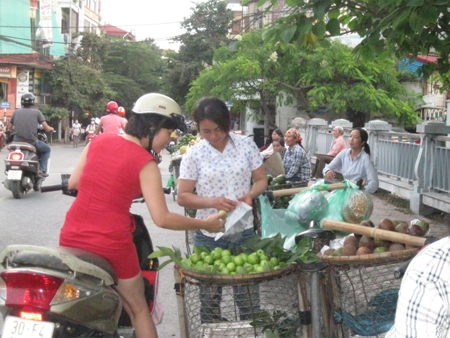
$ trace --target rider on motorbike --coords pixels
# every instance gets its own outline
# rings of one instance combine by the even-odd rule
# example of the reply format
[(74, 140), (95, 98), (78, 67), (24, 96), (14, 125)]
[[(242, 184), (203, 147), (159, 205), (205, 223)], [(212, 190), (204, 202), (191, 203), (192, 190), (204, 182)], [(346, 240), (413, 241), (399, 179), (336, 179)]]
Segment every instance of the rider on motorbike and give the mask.
[[(118, 109), (118, 113), (116, 113), (126, 121), (126, 123), (128, 122), (125, 117), (125, 109), (123, 107), (119, 107)], [(124, 134), (124, 129), (122, 128), (120, 128), (120, 130), (119, 134), (122, 135)]]
[(37, 127), (40, 123), (46, 132), (51, 132), (55, 130), (46, 123), (45, 118), (40, 110), (32, 108), (35, 101), (34, 95), (30, 93), (27, 93), (21, 96), (21, 103), (23, 107), (14, 111), (9, 124), (9, 129), (10, 131), (14, 130), (14, 142), (25, 142), (33, 145), (40, 154), (39, 164), (40, 168), (39, 173), (43, 176), (48, 176), (47, 171), (47, 165), (51, 150), (50, 146), (46, 143), (38, 139)]
[(96, 135), (100, 134), (103, 128), (103, 133), (112, 133), (119, 134), (121, 127), (124, 131), (127, 121), (123, 118), (117, 115), (119, 106), (115, 101), (111, 101), (107, 104), (106, 109), (107, 115), (100, 118), (100, 122), (97, 128)]
[(129, 315), (137, 337), (156, 338), (157, 334), (144, 294), (144, 285), (138, 258), (132, 236), (135, 225), (129, 210), (133, 199), (143, 195), (148, 209), (155, 224), (159, 227), (175, 230), (204, 229), (211, 232), (221, 232), (223, 224), (218, 213), (202, 220), (182, 216), (168, 210), (161, 183), (161, 176), (155, 155), (163, 149), (170, 140), (171, 131), (184, 125), (179, 105), (167, 96), (151, 93), (139, 98), (134, 106), (132, 115), (123, 136), (111, 133), (105, 133), (95, 138), (84, 150), (69, 180), (69, 189), (78, 190), (77, 197), (68, 212), (60, 236), (60, 245), (78, 248), (94, 252), (108, 260), (113, 267), (118, 279), (116, 288), (123, 301), (125, 309)]

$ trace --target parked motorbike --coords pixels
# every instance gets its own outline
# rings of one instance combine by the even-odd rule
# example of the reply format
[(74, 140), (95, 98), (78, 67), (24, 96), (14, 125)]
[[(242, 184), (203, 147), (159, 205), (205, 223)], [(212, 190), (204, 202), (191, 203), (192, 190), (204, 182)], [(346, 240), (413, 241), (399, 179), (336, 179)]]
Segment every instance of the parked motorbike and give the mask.
[[(13, 141), (7, 145), (9, 153), (5, 161), (5, 173), (7, 177), (3, 183), (6, 189), (10, 190), (12, 193), (14, 198), (19, 199), (30, 190), (39, 191), (44, 180), (45, 180), (45, 176), (39, 174), (39, 154), (36, 148), (31, 144), (23, 142), (15, 142)], [(38, 139), (47, 143), (47, 137), (44, 128), (40, 125), (38, 128)], [(48, 170), (50, 165), (50, 160), (48, 164)], [(8, 138), (12, 139), (12, 135)]]
[[(88, 251), (65, 247), (45, 247), (26, 245), (10, 245), (0, 253), (0, 312), (4, 320), (2, 338), (75, 338), (90, 337), (119, 338), (122, 334), (133, 333), (131, 322), (127, 314), (122, 308), (121, 299), (116, 289), (117, 277), (110, 263), (100, 256)], [(138, 254), (145, 286), (145, 295), (152, 313), (158, 278), (157, 270), (159, 263), (157, 259), (151, 260), (147, 258), (153, 251), (151, 239), (141, 216), (133, 215), (136, 226), (133, 238)], [(42, 187), (42, 192), (62, 190), (65, 195), (76, 196), (76, 191), (68, 189), (67, 182), (70, 175), (62, 175), (62, 185)]]

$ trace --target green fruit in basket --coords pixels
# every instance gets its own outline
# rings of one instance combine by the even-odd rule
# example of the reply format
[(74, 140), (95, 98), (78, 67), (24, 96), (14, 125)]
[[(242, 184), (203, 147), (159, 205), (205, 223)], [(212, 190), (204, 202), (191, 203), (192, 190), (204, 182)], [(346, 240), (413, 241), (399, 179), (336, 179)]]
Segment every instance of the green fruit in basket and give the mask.
[(236, 269), (236, 264), (232, 262), (231, 262), (227, 264), (226, 268), (231, 272), (231, 271), (235, 271)]
[(264, 261), (269, 261), (269, 257), (264, 254), (260, 256), (260, 260), (261, 262)]
[(229, 272), (228, 267), (227, 269), (226, 267), (222, 269), (221, 272), (223, 274), (230, 274), (230, 270)]
[(247, 274), (247, 270), (246, 268), (242, 266), (238, 266), (236, 271), (238, 275), (239, 274)]
[(274, 257), (272, 257), (270, 258), (270, 262), (273, 266), (277, 266), (279, 263), (279, 262), (278, 258)]
[(201, 260), (201, 259), (200, 255), (199, 255), (195, 253), (190, 256), (190, 260), (192, 264), (195, 264)]
[(203, 261), (205, 257), (209, 255), (207, 252), (202, 252), (201, 251), (200, 256)]
[(222, 271), (225, 267), (226, 269), (226, 264), (224, 264), (223, 262), (219, 265), (219, 269), (218, 267), (219, 271)]
[(273, 176), (269, 175), (267, 175), (267, 179), (268, 183), (272, 182), (273, 180)]
[(253, 270), (253, 265), (249, 263), (244, 263), (243, 267), (245, 268), (248, 273), (252, 272)]
[(221, 266), (219, 265), (223, 264), (222, 260), (220, 259), (218, 259), (214, 261), (213, 265), (216, 266)]
[(265, 255), (264, 251), (261, 249), (260, 249), (256, 251), (257, 256), (261, 257)]
[(254, 265), (254, 270), (252, 270), (256, 273), (260, 273), (264, 272), (264, 267), (259, 265)]
[(244, 263), (248, 262), (248, 255), (244, 253), (241, 253), (240, 255), (244, 261)]
[(222, 256), (221, 260), (222, 260), (223, 263), (227, 264), (232, 262), (232, 260), (231, 255), (225, 255), (227, 256)]
[(210, 255), (206, 256), (204, 259), (204, 263), (208, 264), (209, 265), (213, 264), (214, 262), (214, 258)]
[(263, 271), (266, 272), (271, 271), (271, 267), (268, 261), (262, 261), (260, 265), (263, 267)]
[(204, 262), (202, 261), (198, 261), (194, 266), (197, 268), (202, 267), (204, 266)]
[(236, 264), (236, 266), (243, 266), (244, 262), (245, 263), (243, 258), (241, 257), (243, 256), (235, 256), (233, 260), (234, 264)]
[(222, 257), (226, 256), (230, 256), (231, 254), (231, 252), (230, 251), (226, 249), (227, 250), (222, 250)]
[(222, 258), (221, 252), (217, 250), (213, 250), (211, 253), (211, 255), (215, 261), (218, 260), (220, 260), (221, 256)]
[(259, 257), (256, 253), (252, 253), (252, 254), (248, 256), (248, 263), (253, 264), (251, 265), (259, 264)]
[(274, 266), (273, 270), (276, 270), (282, 268), (278, 265), (276, 266)]

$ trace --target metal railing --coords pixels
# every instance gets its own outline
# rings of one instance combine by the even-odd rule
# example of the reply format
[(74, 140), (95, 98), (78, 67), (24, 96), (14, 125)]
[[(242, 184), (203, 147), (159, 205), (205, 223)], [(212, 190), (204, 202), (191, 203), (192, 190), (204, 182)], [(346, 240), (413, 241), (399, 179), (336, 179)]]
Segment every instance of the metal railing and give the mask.
[[(436, 208), (445, 212), (450, 212), (450, 138), (444, 134), (450, 134), (450, 128), (443, 123), (435, 122), (424, 122), (418, 134), (392, 131), (391, 125), (380, 120), (367, 123), (366, 128), (369, 134), (369, 144), (371, 148), (372, 158), (381, 179), (383, 176), (383, 188), (397, 193), (399, 185), (405, 192), (402, 196), (410, 199), (412, 211), (425, 214), (427, 207)], [(324, 120), (322, 124), (317, 119), (313, 122), (308, 121), (307, 125), (296, 127), (301, 132), (303, 140), (302, 144), (312, 158), (316, 153), (326, 154), (330, 149), (334, 139), (331, 133), (333, 128)], [(427, 206), (423, 204), (421, 196), (432, 194), (440, 203), (427, 202)], [(352, 127), (344, 127), (344, 138), (347, 142)]]

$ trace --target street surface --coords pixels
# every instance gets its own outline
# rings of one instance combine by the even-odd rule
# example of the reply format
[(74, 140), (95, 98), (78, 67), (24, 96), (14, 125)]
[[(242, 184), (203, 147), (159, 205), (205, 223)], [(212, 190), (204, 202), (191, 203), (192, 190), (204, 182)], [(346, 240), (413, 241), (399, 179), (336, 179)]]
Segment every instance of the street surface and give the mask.
[[(31, 191), (19, 200), (13, 198), (12, 193), (0, 184), (0, 250), (11, 244), (26, 244), (48, 246), (58, 245), (59, 232), (64, 221), (65, 215), (74, 199), (59, 192), (38, 193)], [(164, 308), (163, 322), (157, 326), (159, 337), (179, 337), (179, 323), (174, 286), (173, 263), (163, 269), (160, 273), (159, 282), (158, 297)], [(52, 147), (50, 170), (50, 175), (42, 185), (61, 184), (60, 175), (72, 172), (79, 157), (84, 148), (82, 142), (78, 148), (73, 148), (71, 144), (62, 144), (54, 143)], [(149, 231), (155, 251), (158, 246), (174, 247), (180, 248), (182, 252), (186, 252), (185, 232), (165, 230), (157, 227), (153, 222), (145, 204), (133, 204), (131, 211), (142, 216)], [(162, 183), (165, 187), (170, 175), (168, 169), (170, 161), (170, 154), (165, 151), (163, 155), (163, 162), (159, 165), (162, 176)], [(174, 202), (172, 195), (165, 195), (169, 210), (179, 213), (184, 215), (184, 209)], [(4, 169), (5, 169), (4, 160), (8, 153), (5, 147), (0, 153), (0, 179), (3, 184), (5, 178)], [(0, 320), (0, 328), (4, 325)]]

